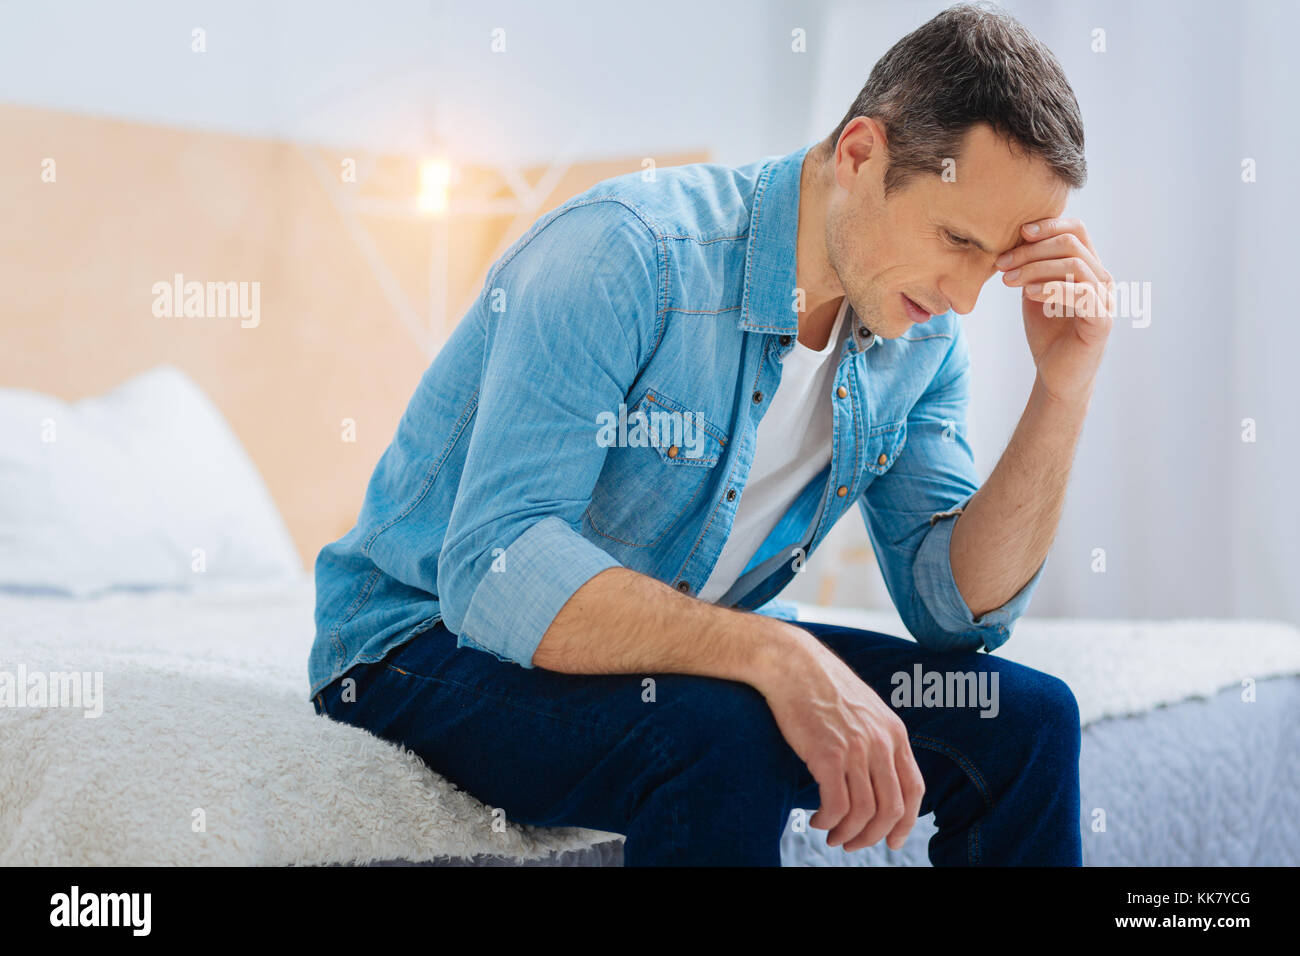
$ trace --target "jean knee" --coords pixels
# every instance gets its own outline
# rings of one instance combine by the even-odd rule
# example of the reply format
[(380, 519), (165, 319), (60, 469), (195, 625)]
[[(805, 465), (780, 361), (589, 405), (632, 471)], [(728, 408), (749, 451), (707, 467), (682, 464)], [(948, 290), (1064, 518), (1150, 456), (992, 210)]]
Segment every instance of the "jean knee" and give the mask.
[(653, 726), (667, 760), (698, 776), (703, 785), (725, 789), (769, 790), (785, 795), (799, 786), (802, 763), (785, 740), (765, 699), (757, 690), (745, 684), (708, 678), (691, 677), (672, 682), (659, 696)]
[(1034, 707), (1041, 716), (1042, 726), (1050, 729), (1063, 739), (1077, 739), (1081, 729), (1080, 713), (1077, 699), (1068, 684), (1054, 676), (1041, 674), (1036, 684), (1034, 695)]
[(1057, 677), (1017, 664), (1004, 661), (999, 674), (1003, 685), (1000, 694), (1002, 706), (1016, 726), (1018, 737), (1023, 740), (1028, 751), (1026, 758), (1077, 764), (1079, 754), (1081, 730), (1079, 705), (1069, 685)]

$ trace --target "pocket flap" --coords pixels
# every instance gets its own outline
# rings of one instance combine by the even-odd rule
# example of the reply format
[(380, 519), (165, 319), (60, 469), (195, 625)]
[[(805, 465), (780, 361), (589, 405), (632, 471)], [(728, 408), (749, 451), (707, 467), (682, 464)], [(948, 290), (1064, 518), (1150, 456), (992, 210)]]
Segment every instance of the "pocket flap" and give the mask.
[(639, 425), (645, 429), (647, 445), (656, 449), (663, 463), (676, 467), (688, 466), (710, 468), (717, 464), (727, 443), (726, 434), (705, 418), (704, 414), (649, 388), (628, 415), (629, 431)]
[(894, 463), (906, 444), (906, 421), (878, 425), (870, 431), (867, 441), (867, 454), (866, 466), (869, 471), (876, 475), (884, 474)]

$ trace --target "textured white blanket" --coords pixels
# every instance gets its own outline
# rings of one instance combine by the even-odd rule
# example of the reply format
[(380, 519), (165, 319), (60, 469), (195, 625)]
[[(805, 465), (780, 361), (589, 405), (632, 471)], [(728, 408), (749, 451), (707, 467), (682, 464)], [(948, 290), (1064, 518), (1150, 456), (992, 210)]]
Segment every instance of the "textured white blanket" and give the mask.
[(312, 636), (312, 590), (307, 585), (287, 593), (234, 593), (223, 596), (117, 595), (93, 601), (0, 597), (0, 673), (25, 669), (28, 681), (57, 672), (103, 672), (103, 716), (86, 718), (82, 708), (0, 707), (0, 865), (317, 864), (401, 859), (417, 861), (488, 854), (532, 859), (610, 839), (597, 831), (494, 824), (491, 809), (452, 787), (409, 752), (355, 728), (317, 716), (306, 696), (306, 656)]
[[(102, 716), (84, 717), (84, 708), (0, 706), (0, 865), (309, 864), (403, 859), (415, 861), (494, 854), (530, 859), (610, 839), (597, 831), (508, 825), (499, 833), (491, 810), (428, 770), (416, 757), (361, 731), (317, 716), (306, 699), (305, 661), (312, 634), (312, 590), (308, 581), (289, 591), (244, 590), (204, 595), (115, 595), (91, 601), (0, 596), (0, 675), (24, 671), (26, 683), (63, 671), (103, 674)], [(1148, 709), (1252, 679), (1300, 672), (1300, 632), (1282, 625), (1236, 622), (1024, 622), (999, 654), (1059, 675), (1073, 686), (1086, 720)], [(805, 609), (810, 615), (904, 635), (890, 615)]]

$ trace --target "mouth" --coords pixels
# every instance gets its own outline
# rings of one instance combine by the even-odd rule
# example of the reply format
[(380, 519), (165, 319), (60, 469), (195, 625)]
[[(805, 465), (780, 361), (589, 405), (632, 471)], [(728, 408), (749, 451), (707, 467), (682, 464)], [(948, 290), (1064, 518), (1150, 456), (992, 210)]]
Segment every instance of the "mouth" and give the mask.
[(910, 320), (914, 323), (920, 324), (930, 320), (932, 316), (931, 314), (904, 294), (900, 294), (903, 301), (905, 310)]

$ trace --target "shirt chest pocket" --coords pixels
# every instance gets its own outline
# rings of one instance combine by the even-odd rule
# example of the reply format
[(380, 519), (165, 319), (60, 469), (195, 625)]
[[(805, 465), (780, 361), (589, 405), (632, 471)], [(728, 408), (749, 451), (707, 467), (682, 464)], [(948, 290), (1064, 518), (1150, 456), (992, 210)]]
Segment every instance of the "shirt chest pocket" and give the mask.
[(650, 388), (633, 406), (623, 419), (604, 431), (600, 439), (608, 446), (604, 466), (592, 492), (590, 504), (584, 516), (591, 529), (605, 537), (633, 547), (652, 547), (679, 526), (688, 513), (706, 510), (708, 489), (728, 442), (724, 432), (698, 412)]
[(867, 441), (865, 466), (871, 476), (881, 476), (891, 468), (904, 448), (907, 436), (907, 425), (906, 420), (878, 425), (872, 428), (868, 434)]

